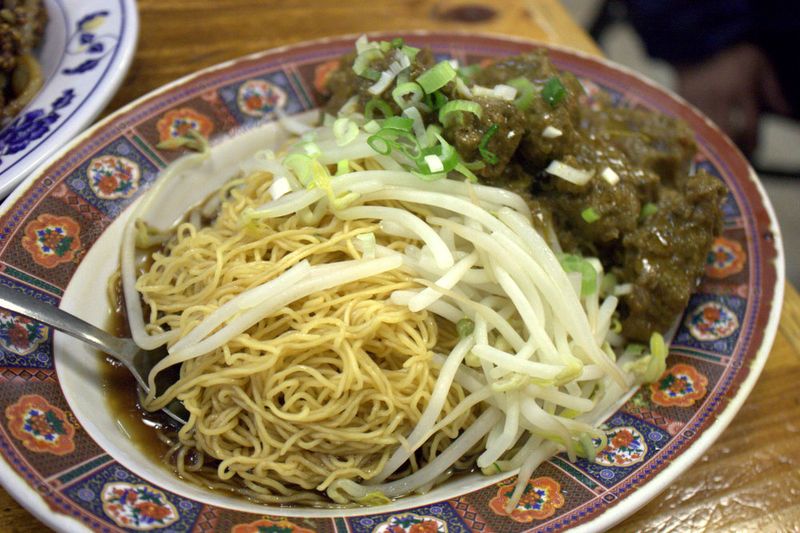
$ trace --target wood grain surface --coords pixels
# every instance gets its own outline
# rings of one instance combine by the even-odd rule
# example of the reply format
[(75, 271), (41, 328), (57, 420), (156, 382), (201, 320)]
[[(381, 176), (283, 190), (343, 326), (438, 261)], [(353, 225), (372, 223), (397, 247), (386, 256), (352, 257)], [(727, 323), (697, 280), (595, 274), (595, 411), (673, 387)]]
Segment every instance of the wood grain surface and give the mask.
[[(319, 37), (379, 30), (452, 29), (517, 35), (568, 46), (599, 55), (599, 49), (555, 0), (506, 1), (478, 0), (447, 1), (411, 0), (352, 0), (345, 2), (322, 0), (142, 0), (138, 2), (141, 28), (137, 52), (127, 78), (107, 109), (107, 114), (166, 83), (207, 66), (264, 49)], [(788, 284), (778, 333), (769, 359), (755, 388), (737, 416), (708, 452), (674, 483), (667, 487), (657, 498), (615, 528), (621, 531), (800, 531), (800, 411), (800, 295)], [(0, 488), (0, 532), (40, 532), (46, 528)]]

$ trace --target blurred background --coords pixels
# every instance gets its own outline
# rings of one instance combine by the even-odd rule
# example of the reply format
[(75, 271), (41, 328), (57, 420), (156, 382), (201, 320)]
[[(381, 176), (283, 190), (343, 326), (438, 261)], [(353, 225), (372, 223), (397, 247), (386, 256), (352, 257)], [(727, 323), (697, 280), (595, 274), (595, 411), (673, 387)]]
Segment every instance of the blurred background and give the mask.
[[(786, 256), (787, 279), (800, 286), (800, 123), (783, 115), (784, 103), (780, 97), (776, 104), (770, 90), (771, 72), (760, 71), (749, 76), (758, 86), (750, 86), (754, 94), (766, 86), (767, 96), (760, 99), (767, 102), (761, 106), (766, 112), (755, 114), (751, 117), (733, 113), (719, 114), (715, 101), (707, 101), (714, 89), (709, 87), (725, 77), (724, 66), (705, 63), (707, 56), (698, 64), (705, 72), (680, 71), (673, 66), (686, 60), (678, 54), (694, 54), (703, 57), (702, 47), (719, 45), (724, 50), (723, 41), (735, 42), (737, 31), (747, 31), (738, 27), (736, 9), (748, 10), (747, 1), (715, 2), (660, 1), (674, 10), (670, 13), (658, 13), (654, 6), (660, 3), (641, 0), (561, 0), (564, 5), (581, 25), (590, 32), (610, 59), (640, 72), (675, 91), (697, 95), (696, 103), (721, 124), (720, 116), (729, 117), (727, 132), (749, 156), (769, 196), (780, 223)], [(656, 59), (648, 55), (648, 46), (654, 54), (669, 55), (670, 51), (659, 51), (658, 37), (668, 41), (669, 35), (659, 34), (680, 23), (676, 21), (682, 16), (689, 26), (709, 15), (696, 7), (702, 3), (709, 4), (711, 9), (717, 9), (715, 19), (726, 18), (726, 26), (719, 28), (709, 37), (693, 34), (671, 46), (677, 56), (666, 59)], [(748, 59), (754, 68), (762, 69), (768, 62), (746, 50), (737, 50), (738, 56), (730, 58), (729, 86), (745, 91), (748, 87)], [(798, 25), (792, 14), (783, 12), (788, 21), (787, 25)], [(759, 4), (763, 8), (782, 3), (768, 1)], [(800, 48), (794, 44), (794, 53)], [(722, 100), (717, 91), (715, 98)], [(746, 124), (752, 117), (752, 125)]]

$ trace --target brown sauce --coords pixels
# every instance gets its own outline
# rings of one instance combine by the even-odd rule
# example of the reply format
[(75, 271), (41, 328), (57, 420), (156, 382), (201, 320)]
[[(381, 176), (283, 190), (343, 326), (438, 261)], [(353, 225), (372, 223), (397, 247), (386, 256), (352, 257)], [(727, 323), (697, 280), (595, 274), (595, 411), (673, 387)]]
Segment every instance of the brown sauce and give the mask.
[[(150, 412), (141, 407), (136, 380), (126, 367), (101, 351), (96, 354), (101, 359), (100, 383), (106, 403), (115, 421), (120, 429), (131, 441), (134, 446), (155, 462), (161, 463), (169, 447), (159, 436), (159, 432), (168, 422), (168, 417), (159, 412)], [(110, 317), (104, 329), (119, 337), (126, 337), (130, 335), (122, 303), (121, 287), (118, 282), (115, 288)]]

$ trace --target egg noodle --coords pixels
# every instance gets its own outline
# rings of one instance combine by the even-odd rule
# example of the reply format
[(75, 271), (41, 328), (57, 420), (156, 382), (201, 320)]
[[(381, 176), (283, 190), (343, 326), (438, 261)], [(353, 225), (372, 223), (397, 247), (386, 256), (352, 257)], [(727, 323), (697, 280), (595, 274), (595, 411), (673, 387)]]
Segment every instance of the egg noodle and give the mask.
[[(660, 336), (653, 336), (650, 353), (633, 361), (630, 352), (618, 360), (611, 346), (623, 347), (614, 316), (617, 298), (602, 288), (603, 273), (599, 261), (560, 254), (554, 240), (540, 236), (525, 200), (512, 192), (446, 176), (431, 181), (404, 169), (401, 152), (380, 155), (368, 141), (371, 125), (358, 115), (312, 129), (285, 119), (301, 136), (277, 155), (265, 147), (242, 161), (225, 186), (171, 231), (157, 232), (140, 221), (176, 173), (191, 174), (205, 156), (195, 155), (176, 161), (138, 206), (126, 228), (121, 275), (133, 338), (145, 348), (166, 344), (170, 354), (153, 369), (145, 408), (156, 411), (178, 398), (190, 415), (174, 439), (170, 458), (179, 475), (215, 487), (227, 487), (266, 502), (376, 504), (433, 487), (455, 471), (477, 467), (485, 473), (518, 472), (520, 478), (510, 505), (516, 505), (537, 465), (558, 451), (590, 458), (607, 444), (605, 434), (595, 426), (601, 417), (637, 380), (655, 379), (663, 370), (666, 351)], [(163, 394), (155, 396), (155, 375), (180, 363), (180, 379)], [(156, 244), (160, 246), (138, 276), (137, 254)]]

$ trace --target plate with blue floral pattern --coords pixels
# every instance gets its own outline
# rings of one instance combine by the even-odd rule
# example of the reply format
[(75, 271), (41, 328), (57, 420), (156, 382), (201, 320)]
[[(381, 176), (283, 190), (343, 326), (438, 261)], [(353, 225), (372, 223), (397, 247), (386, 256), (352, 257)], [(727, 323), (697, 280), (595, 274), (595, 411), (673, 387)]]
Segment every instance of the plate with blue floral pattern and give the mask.
[(42, 68), (43, 86), (23, 110), (0, 129), (0, 198), (4, 197), (38, 166), (92, 122), (107, 104), (121, 83), (132, 60), (138, 35), (138, 15), (134, 0), (44, 0), (48, 20), (43, 39), (34, 53)]

